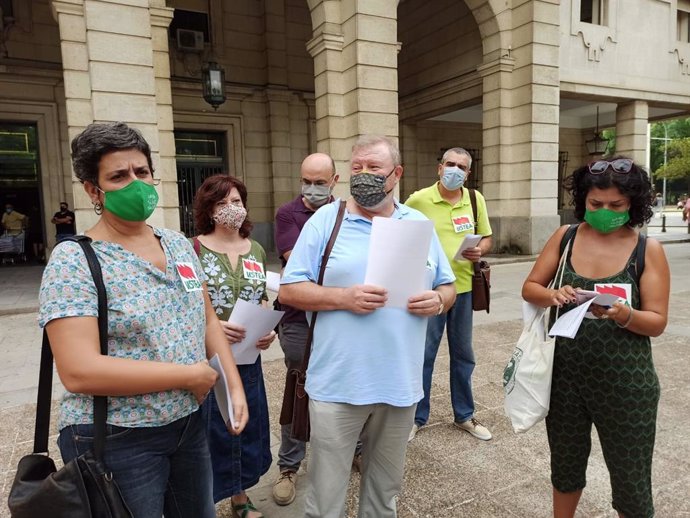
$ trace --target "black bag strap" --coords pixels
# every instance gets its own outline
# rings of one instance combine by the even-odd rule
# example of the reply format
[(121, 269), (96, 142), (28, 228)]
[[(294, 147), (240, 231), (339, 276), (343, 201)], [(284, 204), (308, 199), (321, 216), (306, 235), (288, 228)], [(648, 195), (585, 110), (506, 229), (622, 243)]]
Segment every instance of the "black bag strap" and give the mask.
[[(34, 453), (48, 452), (48, 440), (52, 389), (53, 357), (47, 333), (44, 328), (41, 357), (34, 442)], [(98, 321), (100, 349), (102, 355), (108, 355), (107, 342), (107, 328), (108, 324), (107, 303), (107, 298), (99, 261), (91, 245), (91, 238), (83, 235), (66, 237), (63, 241), (72, 241), (78, 243), (83, 250), (97, 290), (98, 306)], [(94, 455), (97, 460), (103, 461), (105, 442), (107, 407), (107, 396), (94, 396)]]
[[(629, 265), (628, 270), (629, 275), (635, 279), (639, 288), (641, 277), (645, 267), (646, 241), (646, 237), (643, 233), (638, 233), (638, 239), (635, 251), (635, 261)], [(565, 248), (566, 243), (574, 239), (580, 223), (570, 225), (563, 237), (560, 244), (560, 250), (561, 256)], [(569, 253), (572, 253), (572, 245), (570, 251)]]
[[(471, 203), (474, 222), (474, 234), (477, 235), (478, 233), (478, 217), (476, 195), (476, 189), (468, 189)], [(484, 261), (478, 261), (473, 263), (474, 276), (475, 275), (481, 276), (481, 271), (482, 263), (489, 265)]]
[(475, 189), (468, 189), (469, 193), (472, 210), (474, 222), (474, 234), (477, 234), (478, 223), (476, 193)]
[[(326, 266), (343, 220), (346, 206), (346, 201), (341, 199), (335, 223), (324, 252), (321, 263), (317, 285), (322, 285)], [(310, 324), (301, 370), (303, 374), (307, 372), (310, 356), (316, 319), (318, 312), (313, 312)]]

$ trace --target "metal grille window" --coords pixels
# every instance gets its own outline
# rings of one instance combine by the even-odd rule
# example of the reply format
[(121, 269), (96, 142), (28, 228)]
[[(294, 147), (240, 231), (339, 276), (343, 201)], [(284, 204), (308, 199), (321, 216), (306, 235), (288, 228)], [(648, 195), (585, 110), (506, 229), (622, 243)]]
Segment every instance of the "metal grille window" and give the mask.
[(175, 131), (178, 193), (180, 205), (180, 229), (186, 236), (190, 237), (196, 234), (193, 213), (193, 203), (196, 192), (206, 178), (213, 175), (226, 172), (225, 133), (180, 132)]

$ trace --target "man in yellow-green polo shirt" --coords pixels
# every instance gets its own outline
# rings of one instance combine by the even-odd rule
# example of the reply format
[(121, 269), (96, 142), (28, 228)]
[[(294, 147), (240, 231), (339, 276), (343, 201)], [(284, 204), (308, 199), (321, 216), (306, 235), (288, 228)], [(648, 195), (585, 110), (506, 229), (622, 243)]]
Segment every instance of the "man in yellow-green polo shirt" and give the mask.
[(471, 172), (471, 156), (464, 148), (451, 148), (445, 152), (438, 167), (439, 182), (412, 194), (405, 203), (421, 212), (434, 222), (436, 231), (456, 277), (455, 284), (457, 295), (454, 305), (447, 313), (429, 318), (426, 339), (423, 375), (424, 398), (417, 405), (414, 424), (408, 440), (413, 439), (417, 431), (428, 421), (430, 408), (430, 390), (434, 363), (443, 333), (446, 326), (450, 353), (450, 372), (451, 398), (454, 415), (454, 425), (481, 440), (490, 440), (492, 436), (489, 430), (476, 419), (471, 380), (475, 362), (472, 346), (472, 323), (473, 317), (471, 283), (473, 264), (492, 249), (492, 232), (483, 196), (476, 190), (477, 217), (476, 234), (483, 236), (478, 246), (467, 249), (462, 254), (463, 260), (453, 260), (466, 235), (475, 233), (475, 224), (469, 190), (463, 186)]

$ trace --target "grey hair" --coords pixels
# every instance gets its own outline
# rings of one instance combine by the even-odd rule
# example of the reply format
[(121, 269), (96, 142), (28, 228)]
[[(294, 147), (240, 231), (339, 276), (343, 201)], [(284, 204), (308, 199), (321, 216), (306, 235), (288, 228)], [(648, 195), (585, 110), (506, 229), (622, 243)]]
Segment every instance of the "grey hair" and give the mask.
[(352, 147), (352, 151), (371, 148), (379, 144), (384, 144), (389, 150), (394, 166), (399, 166), (402, 162), (400, 152), (397, 145), (388, 137), (368, 134), (360, 136)]
[(72, 159), (73, 168), (76, 176), (82, 184), (86, 181), (98, 186), (98, 170), (101, 159), (106, 154), (117, 151), (134, 149), (144, 154), (152, 173), (153, 169), (150, 146), (139, 131), (122, 122), (112, 123), (92, 123), (81, 133), (74, 138), (71, 143)]
[(453, 147), (455, 148), (450, 148), (445, 151), (443, 155), (441, 160), (441, 164), (445, 163), (447, 158), (450, 153), (453, 153), (466, 156), (469, 158), (468, 169), (471, 169), (472, 160), (472, 156), (468, 151), (463, 148), (459, 147)]

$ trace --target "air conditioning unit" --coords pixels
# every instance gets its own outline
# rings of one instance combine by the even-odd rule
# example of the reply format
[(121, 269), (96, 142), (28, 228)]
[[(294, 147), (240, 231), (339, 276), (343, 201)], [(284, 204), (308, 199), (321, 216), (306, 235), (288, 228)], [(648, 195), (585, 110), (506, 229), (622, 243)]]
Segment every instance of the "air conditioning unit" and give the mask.
[(177, 48), (182, 51), (201, 52), (204, 50), (204, 36), (203, 32), (199, 31), (178, 28), (176, 32)]

